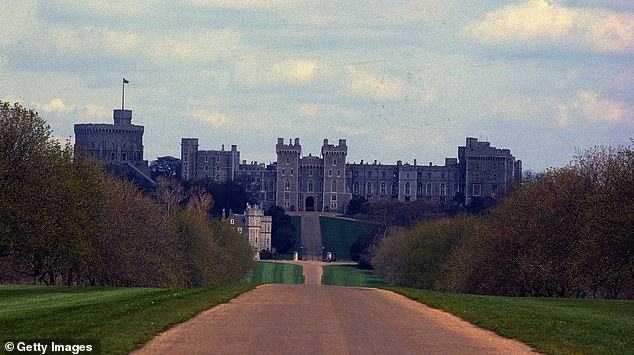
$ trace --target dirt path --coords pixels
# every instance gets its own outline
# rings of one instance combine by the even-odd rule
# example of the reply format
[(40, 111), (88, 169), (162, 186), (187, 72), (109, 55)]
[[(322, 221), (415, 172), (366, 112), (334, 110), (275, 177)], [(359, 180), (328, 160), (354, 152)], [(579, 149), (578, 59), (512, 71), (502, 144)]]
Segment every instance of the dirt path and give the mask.
[(530, 348), (516, 341), (502, 338), (488, 331), (482, 330), (451, 315), (425, 306), (385, 290), (330, 286), (302, 285), (270, 285), (262, 285), (255, 290), (242, 295), (228, 303), (204, 312), (198, 316), (159, 335), (136, 353), (141, 354), (175, 354), (194, 353), (235, 354), (287, 354), (308, 353), (355, 354), (424, 354), (429, 353), (460, 354), (514, 354), (531, 353)]

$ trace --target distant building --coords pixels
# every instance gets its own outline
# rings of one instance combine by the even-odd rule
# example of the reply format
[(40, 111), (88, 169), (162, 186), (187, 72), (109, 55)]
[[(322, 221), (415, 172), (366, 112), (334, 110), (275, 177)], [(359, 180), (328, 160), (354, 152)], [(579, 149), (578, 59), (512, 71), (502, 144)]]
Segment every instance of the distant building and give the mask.
[(289, 211), (326, 211), (344, 213), (351, 199), (364, 197), (369, 200), (389, 199), (407, 202), (422, 199), (432, 200), (445, 207), (460, 204), (471, 204), (474, 200), (487, 197), (496, 198), (506, 194), (510, 185), (521, 180), (522, 172), (522, 162), (511, 155), (510, 150), (493, 148), (489, 142), (482, 142), (475, 138), (467, 138), (465, 146), (458, 147), (458, 158), (445, 158), (445, 166), (418, 165), (416, 160), (411, 164), (397, 161), (395, 165), (385, 165), (375, 162), (348, 163), (346, 139), (340, 139), (336, 146), (324, 140), (321, 150), (321, 156), (302, 156), (301, 146), (298, 138), (285, 144), (282, 138), (278, 138), (276, 147), (277, 161), (271, 164), (239, 162), (240, 153), (233, 144), (230, 151), (199, 151), (197, 138), (183, 138), (181, 151), (183, 164), (182, 180), (195, 180), (210, 178), (220, 182), (234, 181), (244, 186), (248, 193), (266, 209), (275, 204)]
[(150, 176), (150, 170), (148, 166), (148, 161), (143, 159), (143, 141), (144, 127), (132, 124), (132, 110), (115, 109), (113, 113), (114, 124), (74, 124), (75, 142), (75, 151), (91, 156), (101, 161), (110, 169), (138, 180), (144, 185), (155, 185)]
[(259, 253), (263, 250), (271, 250), (272, 216), (264, 216), (264, 211), (257, 205), (253, 205), (247, 204), (243, 214), (237, 214), (230, 211), (225, 220), (240, 233), (243, 234), (256, 253), (256, 258), (259, 258)]

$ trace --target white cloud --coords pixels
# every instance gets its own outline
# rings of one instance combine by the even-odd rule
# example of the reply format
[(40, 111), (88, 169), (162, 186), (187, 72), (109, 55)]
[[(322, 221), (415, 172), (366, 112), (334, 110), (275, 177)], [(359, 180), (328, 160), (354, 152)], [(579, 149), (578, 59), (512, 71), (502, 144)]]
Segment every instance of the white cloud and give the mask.
[(315, 72), (316, 65), (315, 61), (299, 59), (300, 60), (287, 60), (276, 63), (272, 66), (271, 71), (273, 76), (272, 81), (280, 81), (290, 83), (304, 83), (312, 80)]
[(591, 121), (600, 123), (604, 122), (613, 123), (621, 123), (634, 124), (634, 108), (622, 102), (617, 101), (600, 97), (597, 93), (587, 90), (579, 91), (576, 99), (572, 106), (575, 110), (583, 115), (587, 119)]
[(302, 116), (312, 118), (317, 117), (328, 118), (332, 118), (344, 120), (349, 120), (356, 121), (361, 117), (359, 112), (355, 111), (354, 109), (343, 106), (335, 105), (316, 104), (312, 103), (305, 103), (307, 104), (302, 104), (297, 108), (297, 113)]
[(206, 8), (216, 8), (239, 9), (263, 9), (275, 7), (285, 4), (291, 4), (293, 1), (285, 0), (189, 0), (189, 4), (197, 7)]
[(484, 20), (468, 26), (466, 31), (485, 43), (494, 45), (498, 44), (514, 46), (530, 46), (540, 49), (546, 48), (555, 49), (561, 45), (576, 49), (601, 53), (634, 53), (634, 14), (620, 13), (602, 9), (580, 8), (567, 8), (547, 0), (529, 0), (521, 4), (507, 6), (487, 14)]
[(233, 121), (230, 117), (222, 113), (214, 112), (210, 112), (201, 110), (188, 111), (188, 116), (196, 120), (209, 123), (214, 127), (219, 127), (227, 125)]
[(395, 98), (403, 97), (407, 88), (406, 84), (403, 80), (396, 78), (391, 78), (383, 76), (378, 76), (364, 71), (360, 71), (350, 67), (349, 73), (347, 89), (349, 93), (368, 97), (374, 100), (394, 99)]
[(438, 100), (438, 97), (437, 90), (432, 87), (425, 87), (423, 92), (421, 96), (420, 97), (419, 103), (423, 106), (428, 106), (434, 103)]

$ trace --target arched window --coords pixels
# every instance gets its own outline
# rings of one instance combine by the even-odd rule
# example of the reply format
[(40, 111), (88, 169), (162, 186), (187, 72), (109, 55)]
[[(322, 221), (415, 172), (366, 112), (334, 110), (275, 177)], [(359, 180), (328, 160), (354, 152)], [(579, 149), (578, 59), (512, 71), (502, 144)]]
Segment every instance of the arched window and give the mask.
[(427, 196), (431, 196), (432, 194), (432, 185), (431, 183), (427, 183), (426, 188), (426, 194)]
[(370, 182), (368, 182), (367, 185), (366, 193), (369, 195), (372, 194), (372, 183)]
[(391, 193), (393, 196), (397, 196), (398, 194), (398, 183), (394, 182), (392, 185), (392, 189)]
[(353, 186), (354, 192), (354, 194), (359, 194), (359, 191), (360, 185), (358, 181), (356, 181)]
[(408, 181), (405, 185), (405, 195), (410, 195), (411, 193), (411, 187), (409, 182)]
[(492, 177), (492, 182), (497, 182), (497, 174), (493, 174)]
[(445, 196), (446, 194), (446, 188), (445, 184), (441, 184), (440, 187), (440, 194), (441, 196)]
[(334, 192), (338, 191), (337, 190), (337, 187), (336, 180), (333, 180), (332, 183), (331, 191)]
[(311, 179), (308, 183), (308, 192), (313, 192), (314, 188), (314, 185), (312, 180)]
[(417, 193), (416, 193), (418, 197), (422, 196), (423, 194), (423, 189), (422, 184), (423, 183), (419, 182), (417, 184)]
[(386, 193), (386, 184), (385, 182), (381, 182), (380, 189), (380, 193), (381, 195), (385, 195)]

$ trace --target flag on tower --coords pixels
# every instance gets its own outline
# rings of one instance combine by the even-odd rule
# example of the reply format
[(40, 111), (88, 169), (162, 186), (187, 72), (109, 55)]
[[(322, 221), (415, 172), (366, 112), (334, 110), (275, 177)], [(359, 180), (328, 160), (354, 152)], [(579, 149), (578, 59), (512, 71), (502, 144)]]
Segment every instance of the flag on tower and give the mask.
[(123, 83), (126, 84), (124, 83), (129, 83), (129, 81), (127, 79), (123, 78)]

